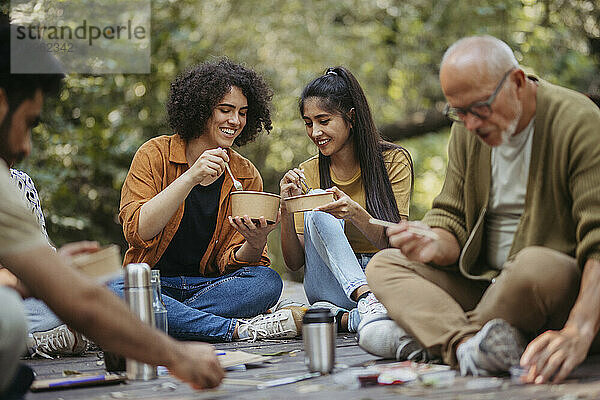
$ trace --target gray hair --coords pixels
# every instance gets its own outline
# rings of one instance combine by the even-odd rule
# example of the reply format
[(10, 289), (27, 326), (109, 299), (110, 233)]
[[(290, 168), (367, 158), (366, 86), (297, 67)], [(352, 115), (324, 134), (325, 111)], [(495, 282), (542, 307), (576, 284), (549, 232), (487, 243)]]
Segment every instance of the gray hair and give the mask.
[(450, 46), (443, 55), (441, 66), (448, 60), (454, 61), (464, 57), (468, 61), (473, 62), (473, 58), (477, 60), (477, 66), (481, 72), (486, 72), (489, 76), (500, 77), (511, 68), (520, 68), (517, 60), (511, 48), (503, 41), (492, 36), (486, 35), (482, 36), (475, 36), (462, 38)]

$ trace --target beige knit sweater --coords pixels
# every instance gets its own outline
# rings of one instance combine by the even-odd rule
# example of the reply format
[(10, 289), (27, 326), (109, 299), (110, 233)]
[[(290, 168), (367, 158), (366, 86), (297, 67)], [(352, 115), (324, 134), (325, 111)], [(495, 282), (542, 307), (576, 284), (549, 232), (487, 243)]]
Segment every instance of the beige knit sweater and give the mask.
[[(574, 91), (539, 80), (533, 142), (524, 212), (521, 218), (508, 259), (527, 246), (544, 246), (576, 258), (581, 268), (589, 258), (600, 260), (600, 110), (586, 97)], [(448, 153), (449, 159), (445, 181), (441, 192), (434, 200), (432, 208), (424, 217), (424, 221), (431, 226), (445, 229), (454, 234), (461, 247), (461, 255), (457, 266), (463, 275), (471, 279), (490, 280), (500, 272), (485, 265), (484, 224), (490, 188), (491, 166), (491, 148), (483, 143), (460, 124), (453, 124)]]

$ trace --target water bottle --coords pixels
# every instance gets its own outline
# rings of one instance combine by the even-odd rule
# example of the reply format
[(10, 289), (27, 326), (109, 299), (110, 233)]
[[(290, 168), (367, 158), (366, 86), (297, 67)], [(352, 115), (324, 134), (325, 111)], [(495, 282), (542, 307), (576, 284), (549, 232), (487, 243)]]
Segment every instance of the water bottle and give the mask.
[(168, 333), (167, 310), (164, 303), (162, 298), (161, 291), (160, 270), (151, 270), (151, 279), (153, 295), (152, 304), (155, 322), (155, 327), (160, 330), (166, 334)]
[[(138, 317), (142, 321), (154, 327), (154, 315), (152, 311), (152, 291), (150, 267), (144, 263), (134, 263), (126, 265), (124, 280), (124, 297), (132, 313)], [(126, 369), (128, 378), (132, 380), (148, 380), (157, 378), (157, 371), (156, 367), (131, 359), (126, 359)]]

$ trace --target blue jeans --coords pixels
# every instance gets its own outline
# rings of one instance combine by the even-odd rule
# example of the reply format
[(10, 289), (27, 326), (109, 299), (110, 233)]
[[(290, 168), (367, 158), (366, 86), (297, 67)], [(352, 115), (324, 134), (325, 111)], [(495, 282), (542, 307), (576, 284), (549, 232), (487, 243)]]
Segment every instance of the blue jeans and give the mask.
[(63, 323), (43, 301), (35, 298), (28, 298), (23, 302), (28, 323), (28, 333), (31, 334), (35, 332), (40, 332), (53, 329), (63, 324)]
[(349, 311), (349, 331), (354, 332), (360, 321), (360, 317), (356, 309), (357, 303), (350, 298), (351, 294), (359, 287), (368, 284), (364, 271), (373, 254), (355, 254), (349, 243), (344, 231), (344, 220), (338, 220), (330, 214), (318, 211), (304, 212), (305, 275), (304, 280), (304, 288), (308, 299), (311, 304), (323, 300)]
[[(265, 312), (276, 304), (282, 292), (283, 283), (278, 273), (268, 267), (259, 266), (241, 268), (229, 274), (218, 277), (192, 277), (188, 276), (166, 277), (161, 277), (162, 298), (167, 309), (169, 335), (179, 339), (188, 340), (215, 341), (231, 341), (237, 322), (237, 318), (250, 318)], [(123, 297), (123, 280), (119, 279), (108, 285), (112, 290)]]

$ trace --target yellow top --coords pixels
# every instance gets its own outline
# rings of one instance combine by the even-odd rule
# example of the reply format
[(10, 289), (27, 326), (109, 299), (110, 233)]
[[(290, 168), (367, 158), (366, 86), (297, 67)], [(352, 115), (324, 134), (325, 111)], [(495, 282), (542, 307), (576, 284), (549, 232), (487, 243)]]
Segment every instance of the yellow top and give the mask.
[[(408, 217), (410, 200), (411, 178), (410, 163), (405, 153), (399, 149), (392, 149), (383, 152), (384, 162), (398, 207), (399, 212), (401, 216)], [(362, 207), (366, 209), (366, 197), (361, 175), (360, 167), (355, 175), (347, 181), (340, 181), (330, 168), (333, 184), (348, 195)], [(355, 253), (374, 253), (379, 250), (349, 221), (345, 226), (345, 233), (352, 248)], [(320, 180), (318, 166), (318, 154), (300, 164), (300, 168), (304, 171), (308, 185), (313, 188), (320, 188)], [(296, 233), (304, 234), (304, 222), (303, 213), (295, 213), (295, 221)]]

